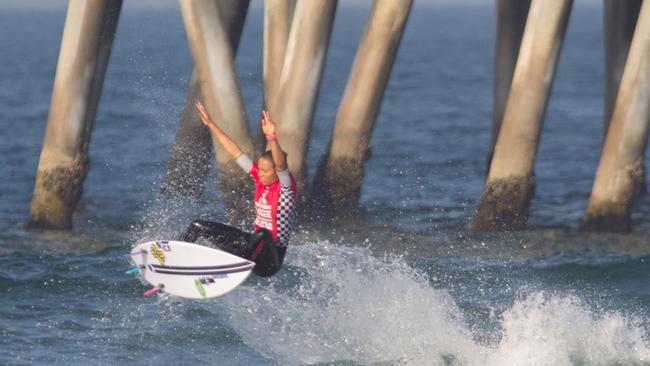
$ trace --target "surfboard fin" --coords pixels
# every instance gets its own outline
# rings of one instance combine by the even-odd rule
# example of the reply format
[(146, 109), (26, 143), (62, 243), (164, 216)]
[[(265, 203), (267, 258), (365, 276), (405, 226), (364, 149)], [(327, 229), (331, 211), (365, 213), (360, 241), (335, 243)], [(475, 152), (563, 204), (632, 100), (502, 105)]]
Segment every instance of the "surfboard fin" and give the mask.
[(204, 288), (203, 287), (201, 279), (197, 278), (196, 280), (195, 278), (195, 285), (198, 291), (202, 298), (206, 298), (206, 293)]
[(164, 288), (164, 285), (160, 284), (160, 285), (154, 287), (147, 291), (143, 294), (144, 297), (148, 297), (160, 291)]
[(129, 275), (141, 272), (139, 267), (134, 267), (124, 272), (125, 275)]

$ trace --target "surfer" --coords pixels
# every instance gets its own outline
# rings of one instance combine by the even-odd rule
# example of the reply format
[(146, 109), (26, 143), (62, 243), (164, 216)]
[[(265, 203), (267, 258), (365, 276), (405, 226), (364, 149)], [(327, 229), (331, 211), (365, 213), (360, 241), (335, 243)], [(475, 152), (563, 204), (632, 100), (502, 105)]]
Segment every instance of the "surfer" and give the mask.
[(240, 167), (251, 176), (255, 184), (255, 208), (254, 233), (248, 233), (231, 226), (220, 223), (197, 219), (192, 222), (181, 238), (184, 242), (194, 242), (200, 237), (205, 237), (222, 249), (241, 257), (254, 261), (256, 264), (254, 272), (261, 276), (271, 276), (281, 269), (291, 234), (295, 213), (295, 205), (297, 190), (296, 181), (287, 168), (286, 155), (281, 148), (276, 135), (276, 128), (267, 111), (263, 111), (261, 121), (262, 129), (271, 150), (264, 152), (255, 163), (241, 149), (236, 142), (223, 132), (209, 116), (202, 102), (197, 102), (196, 107), (203, 124), (209, 128), (212, 134), (235, 160)]

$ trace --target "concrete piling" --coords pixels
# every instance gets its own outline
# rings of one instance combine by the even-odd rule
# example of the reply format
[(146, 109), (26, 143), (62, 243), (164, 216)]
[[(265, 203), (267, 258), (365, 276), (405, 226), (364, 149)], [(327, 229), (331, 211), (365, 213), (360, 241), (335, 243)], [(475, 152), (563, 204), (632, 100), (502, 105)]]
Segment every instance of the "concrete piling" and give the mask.
[(187, 95), (186, 102), (183, 108), (173, 148), (170, 157), (167, 162), (165, 179), (161, 188), (161, 193), (168, 197), (198, 197), (203, 192), (211, 164), (212, 150), (213, 146), (209, 130), (202, 123), (194, 105), (195, 101), (201, 99), (200, 89), (196, 73), (193, 71)]
[[(213, 147), (209, 130), (201, 122), (195, 107), (195, 101), (201, 98), (200, 87), (194, 70), (188, 89), (186, 102), (182, 112), (174, 146), (167, 164), (165, 180), (160, 191), (167, 196), (174, 197), (198, 197), (203, 191), (209, 171)], [(249, 4), (249, 0), (211, 0), (217, 3), (221, 11), (224, 25), (227, 31), (233, 55), (236, 53)]]
[[(278, 108), (273, 105), (273, 101), (277, 98), (280, 91), (280, 79), (293, 16), (295, 5), (295, 0), (269, 0), (264, 2), (263, 56), (264, 105), (264, 108), (273, 116), (278, 114)], [(266, 139), (261, 129), (256, 139), (258, 149), (263, 150), (266, 144)], [(275, 122), (278, 126), (282, 121), (276, 120)]]
[[(643, 0), (604, 0), (604, 9), (605, 67), (605, 99), (604, 124), (604, 136), (606, 135), (612, 115), (622, 75), (641, 6)], [(634, 196), (641, 196), (647, 193), (645, 175), (641, 175), (635, 191)]]
[(535, 181), (533, 169), (540, 133), (554, 75), (572, 4), (572, 0), (532, 0), (506, 105), (502, 122), (485, 186), (476, 211), (469, 225), (475, 230), (497, 230), (522, 229), (526, 227), (529, 204), (535, 189)]
[(495, 54), (493, 96), (493, 114), (491, 140), (491, 145), (487, 161), (487, 167), (489, 168), (494, 149), (503, 117), (507, 99), (509, 93), (513, 75), (530, 5), (530, 0), (497, 0), (496, 7)]
[(321, 205), (332, 210), (354, 207), (358, 205), (364, 172), (364, 166), (375, 121), (380, 109), (381, 103), (412, 3), (412, 1), (376, 0), (367, 22), (364, 34), (360, 42), (337, 115), (330, 146), (319, 167), (317, 179), (314, 179), (315, 191), (319, 194), (318, 200)]
[(631, 220), (630, 216), (633, 200), (645, 175), (644, 162), (644, 154), (647, 144), (650, 121), (650, 2), (645, 1), (641, 7), (634, 34), (629, 50), (606, 138), (587, 209), (581, 223), (581, 230), (590, 231), (611, 231), (626, 232), (631, 229)]
[(295, 4), (295, 0), (268, 0), (264, 2), (263, 69), (264, 91), (264, 100), (265, 108), (269, 111), (271, 115), (275, 114), (277, 108), (272, 105), (272, 101), (276, 98), (279, 91), (280, 78), (288, 41)]
[(30, 212), (29, 226), (62, 229), (66, 229), (72, 227), (72, 214), (82, 194), (82, 188), (89, 166), (88, 152), (90, 137), (115, 32), (123, 0), (69, 0), (68, 7), (54, 83), (44, 142), (40, 157)]
[[(254, 150), (238, 80), (235, 70), (234, 59), (230, 41), (227, 36), (220, 8), (216, 2), (205, 1), (180, 0), (182, 14), (194, 61), (201, 92), (206, 107), (211, 116), (230, 137), (237, 142), (244, 152), (253, 157)], [(233, 220), (248, 216), (246, 210), (250, 196), (250, 181), (218, 142), (214, 140), (219, 183), (227, 213)]]
[(604, 131), (606, 132), (611, 118), (621, 78), (627, 57), (642, 2), (642, 0), (604, 0), (604, 33), (605, 55), (605, 108), (604, 119), (605, 127)]
[(295, 8), (280, 79), (280, 91), (272, 105), (277, 106), (277, 111), (271, 115), (272, 120), (278, 121), (278, 128), (277, 135), (287, 153), (287, 157), (289, 168), (295, 176), (301, 191), (305, 193), (307, 172), (305, 156), (308, 148), (309, 138), (314, 111), (327, 51), (337, 3), (335, 0), (297, 0)]

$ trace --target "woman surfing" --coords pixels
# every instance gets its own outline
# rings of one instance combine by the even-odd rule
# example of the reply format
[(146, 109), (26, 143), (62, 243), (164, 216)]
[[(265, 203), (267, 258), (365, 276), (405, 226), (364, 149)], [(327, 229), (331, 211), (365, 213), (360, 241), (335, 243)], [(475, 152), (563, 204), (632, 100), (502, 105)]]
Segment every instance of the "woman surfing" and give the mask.
[(251, 176), (255, 184), (255, 209), (254, 232), (249, 233), (222, 223), (196, 219), (190, 225), (180, 239), (186, 242), (195, 242), (200, 236), (209, 240), (221, 249), (257, 263), (253, 272), (261, 276), (270, 276), (278, 272), (282, 265), (293, 228), (297, 190), (296, 181), (287, 168), (286, 154), (282, 150), (276, 134), (276, 128), (267, 111), (263, 111), (261, 120), (262, 130), (271, 149), (263, 153), (255, 162), (243, 152), (237, 143), (224, 133), (210, 117), (202, 103), (197, 101), (196, 107), (203, 124), (209, 128), (213, 136), (235, 160), (240, 167)]

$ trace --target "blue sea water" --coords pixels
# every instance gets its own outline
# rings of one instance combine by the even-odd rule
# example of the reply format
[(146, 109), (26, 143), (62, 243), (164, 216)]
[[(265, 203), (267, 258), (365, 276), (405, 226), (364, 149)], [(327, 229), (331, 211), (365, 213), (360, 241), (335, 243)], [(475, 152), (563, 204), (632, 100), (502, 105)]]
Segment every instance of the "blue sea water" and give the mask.
[[(224, 217), (215, 184), (198, 200), (165, 199), (158, 194), (191, 75), (192, 63), (179, 11), (175, 6), (144, 6), (125, 1), (95, 123), (90, 150), (91, 167), (72, 231), (25, 230), (47, 115), (66, 8), (0, 7), (0, 270), (0, 365), (210, 364), (231, 365), (650, 365), (650, 200), (644, 196), (634, 207), (632, 234), (582, 234), (575, 230), (587, 203), (603, 140), (603, 37), (601, 4), (575, 2), (558, 69), (535, 167), (538, 184), (526, 232), (477, 234), (465, 228), (481, 193), (490, 138), (494, 12), (490, 5), (414, 5), (375, 129), (362, 194), (362, 218), (333, 227), (302, 226), (296, 234), (283, 271), (271, 279), (252, 278), (231, 294), (209, 301), (185, 301), (165, 295), (143, 299), (146, 285), (122, 273), (131, 265), (125, 255), (136, 241), (176, 236), (194, 216)], [(369, 8), (340, 3), (317, 107), (308, 159), (312, 173), (329, 140), (332, 124)], [(262, 12), (255, 2), (248, 16), (237, 58), (238, 72), (250, 119), (255, 120), (262, 102)]]

